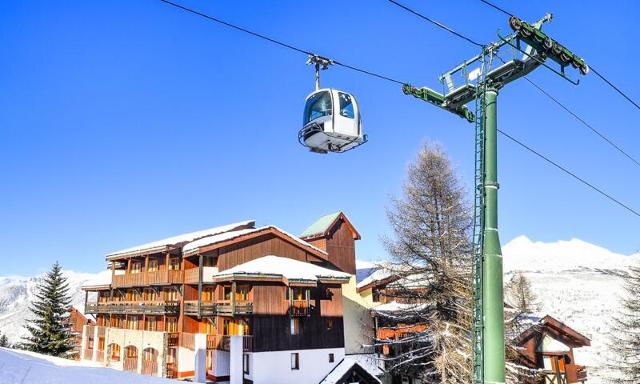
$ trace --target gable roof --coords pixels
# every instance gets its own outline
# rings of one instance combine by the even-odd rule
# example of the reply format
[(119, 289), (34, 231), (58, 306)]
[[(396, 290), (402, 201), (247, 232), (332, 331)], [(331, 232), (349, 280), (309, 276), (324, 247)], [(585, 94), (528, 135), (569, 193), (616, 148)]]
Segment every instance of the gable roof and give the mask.
[(187, 243), (204, 237), (222, 233), (255, 227), (255, 220), (247, 220), (240, 222), (221, 226), (198, 231), (179, 235), (124, 249), (107, 254), (106, 258), (109, 260), (125, 257), (130, 257), (134, 256), (161, 252), (182, 246)]
[(377, 364), (378, 362), (376, 358), (373, 354), (356, 354), (354, 355), (345, 355), (344, 359), (338, 364), (334, 368), (321, 382), (320, 384), (341, 384), (345, 383), (351, 373), (355, 370), (359, 376), (366, 380), (367, 383), (381, 383), (379, 377), (385, 373)]
[(327, 260), (327, 252), (275, 226), (264, 226), (266, 227), (244, 229), (217, 234), (199, 239), (184, 245), (182, 249), (184, 257), (210, 251), (230, 244), (267, 234), (272, 234), (309, 252), (322, 259)]
[[(590, 339), (567, 325), (548, 315), (544, 316), (538, 323), (533, 325), (522, 333), (516, 338), (516, 343), (521, 344), (530, 338), (542, 332), (551, 336), (561, 337), (563, 342), (574, 348), (586, 346), (590, 346)], [(541, 326), (547, 329), (540, 330)]]
[(329, 235), (331, 230), (339, 220), (343, 220), (352, 233), (354, 239), (357, 240), (361, 239), (360, 235), (352, 224), (343, 212), (340, 211), (323, 216), (317, 220), (306, 229), (303, 232), (299, 237), (303, 239), (310, 239)]

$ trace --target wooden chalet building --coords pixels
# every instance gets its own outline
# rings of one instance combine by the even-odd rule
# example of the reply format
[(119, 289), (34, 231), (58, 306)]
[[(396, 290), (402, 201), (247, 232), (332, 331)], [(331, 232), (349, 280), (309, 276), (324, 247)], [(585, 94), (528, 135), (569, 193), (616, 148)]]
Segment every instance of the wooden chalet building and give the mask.
[(69, 314), (64, 320), (65, 325), (69, 328), (69, 331), (72, 337), (73, 346), (72, 355), (75, 360), (80, 360), (81, 356), (82, 348), (82, 338), (83, 330), (85, 325), (95, 325), (95, 322), (91, 319), (87, 317), (77, 309), (75, 307), (71, 306), (68, 311)]
[(532, 379), (524, 384), (559, 384), (584, 383), (587, 379), (587, 371), (585, 366), (575, 364), (574, 349), (590, 345), (590, 339), (563, 323), (547, 315), (541, 319), (537, 319), (533, 324), (516, 338), (516, 343), (520, 348), (520, 363), (539, 372), (540, 379)]
[(342, 285), (350, 282), (355, 271), (355, 241), (361, 237), (343, 213), (322, 217), (298, 238), (274, 226), (256, 227), (254, 221), (247, 221), (169, 238), (115, 252), (106, 256), (111, 272), (111, 282), (82, 287), (87, 293), (85, 312), (96, 315), (96, 325), (85, 325), (83, 333), (82, 358), (101, 362), (107, 366), (148, 375), (216, 382), (251, 383), (319, 383), (343, 360), (345, 355), (343, 317)]

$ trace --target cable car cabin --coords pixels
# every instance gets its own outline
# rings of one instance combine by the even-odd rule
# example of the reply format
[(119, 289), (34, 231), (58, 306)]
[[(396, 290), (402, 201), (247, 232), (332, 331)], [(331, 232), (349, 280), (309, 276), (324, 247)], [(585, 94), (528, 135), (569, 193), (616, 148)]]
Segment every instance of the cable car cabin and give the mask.
[(360, 113), (357, 102), (354, 96), (348, 93), (333, 89), (319, 89), (307, 96), (303, 119), (303, 127), (299, 132), (298, 137), (301, 144), (318, 153), (337, 152), (344, 152), (362, 144), (368, 140), (362, 132), (362, 126)]

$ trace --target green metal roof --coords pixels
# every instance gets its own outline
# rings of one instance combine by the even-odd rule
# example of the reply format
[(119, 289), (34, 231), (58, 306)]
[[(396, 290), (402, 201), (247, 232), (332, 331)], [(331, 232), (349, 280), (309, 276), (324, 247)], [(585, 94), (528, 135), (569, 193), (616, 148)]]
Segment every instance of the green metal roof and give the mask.
[(315, 222), (308, 227), (300, 236), (302, 238), (323, 234), (328, 230), (330, 225), (338, 218), (341, 212), (336, 212), (321, 217)]

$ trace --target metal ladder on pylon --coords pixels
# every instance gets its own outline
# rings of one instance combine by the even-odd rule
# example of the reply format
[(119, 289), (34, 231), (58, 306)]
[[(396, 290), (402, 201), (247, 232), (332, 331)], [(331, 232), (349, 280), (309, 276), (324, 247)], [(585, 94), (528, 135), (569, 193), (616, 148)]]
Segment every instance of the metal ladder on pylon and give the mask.
[(483, 333), (484, 329), (482, 291), (483, 277), (483, 250), (485, 198), (484, 183), (485, 129), (484, 99), (486, 88), (484, 75), (488, 72), (488, 65), (485, 60), (484, 54), (481, 63), (481, 77), (477, 83), (475, 103), (475, 176), (474, 211), (473, 240), (473, 277), (474, 299), (473, 327), (474, 337), (473, 341), (474, 363), (474, 383), (483, 384)]

